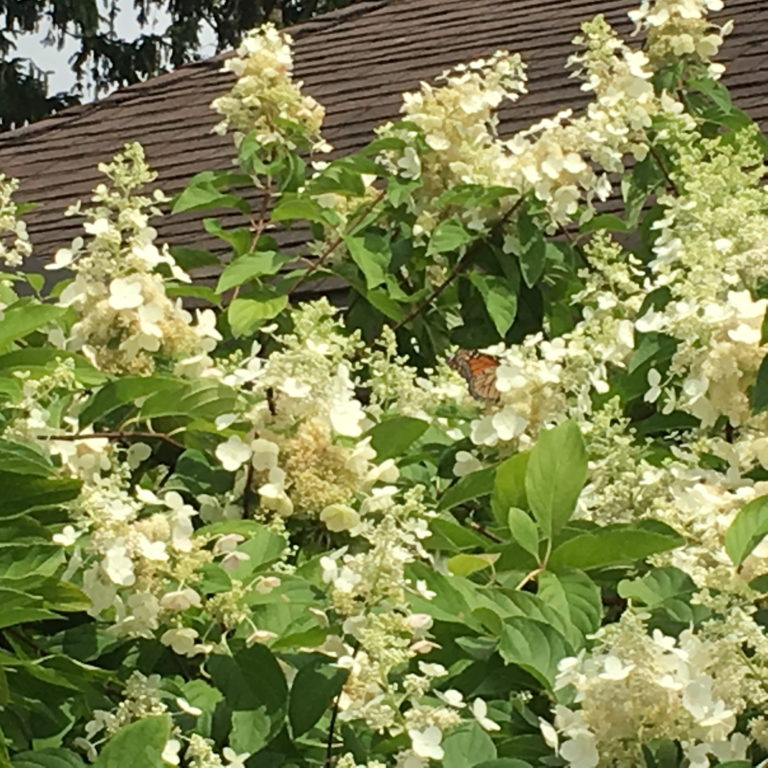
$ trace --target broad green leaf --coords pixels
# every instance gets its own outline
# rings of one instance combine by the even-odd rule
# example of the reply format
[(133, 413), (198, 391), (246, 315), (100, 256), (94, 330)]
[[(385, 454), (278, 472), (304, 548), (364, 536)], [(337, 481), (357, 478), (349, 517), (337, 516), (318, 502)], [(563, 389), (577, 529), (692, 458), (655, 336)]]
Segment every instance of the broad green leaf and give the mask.
[(154, 768), (168, 768), (162, 759), (161, 754), (170, 736), (171, 720), (169, 715), (162, 715), (144, 718), (121, 728), (104, 746), (92, 768)]
[[(232, 570), (227, 572), (231, 579), (246, 581), (255, 571), (268, 565), (280, 559), (285, 550), (285, 539), (274, 531), (270, 531), (262, 525), (257, 524), (260, 528), (248, 534), (248, 538), (238, 546), (238, 550), (248, 555), (248, 559), (242, 561)], [(252, 522), (250, 521), (237, 521), (241, 522)]]
[(329, 209), (325, 208), (315, 201), (305, 198), (301, 198), (290, 195), (285, 195), (272, 211), (271, 215), (272, 221), (281, 221), (302, 219), (314, 222), (324, 222), (328, 220), (329, 216)]
[(763, 574), (757, 577), (756, 577), (749, 582), (750, 588), (756, 591), (764, 593), (768, 592), (768, 574)]
[(750, 399), (752, 411), (755, 414), (762, 412), (768, 407), (768, 355), (762, 361), (757, 374), (756, 381), (751, 391)]
[(53, 465), (46, 453), (35, 443), (24, 443), (13, 440), (0, 439), (0, 467), (6, 472), (21, 475), (28, 475), (42, 477), (50, 475), (53, 469)]
[(572, 649), (561, 634), (550, 625), (524, 617), (514, 617), (505, 621), (504, 628), (499, 645), (499, 652), (506, 663), (517, 665), (529, 673), (545, 686), (551, 689), (556, 675), (558, 662), (563, 658), (572, 654)]
[(657, 521), (649, 520), (636, 523), (607, 525), (598, 529), (578, 534), (555, 547), (548, 561), (549, 567), (554, 569), (566, 567), (580, 568), (586, 570), (639, 561), (650, 555), (679, 547), (684, 543), (684, 539), (668, 526)]
[(469, 278), (482, 297), (487, 312), (500, 336), (504, 337), (514, 322), (517, 314), (517, 294), (505, 279), (499, 276), (484, 274), (474, 271), (469, 273)]
[(464, 586), (468, 604), (475, 610), (479, 607), (483, 607), (493, 611), (500, 620), (498, 630), (493, 631), (501, 635), (503, 629), (502, 622), (514, 617), (525, 617), (551, 626), (561, 633), (570, 644), (571, 639), (569, 633), (573, 635), (573, 640), (580, 640), (578, 633), (572, 632), (569, 621), (557, 611), (549, 606), (538, 596), (526, 591), (516, 590), (503, 590), (481, 587), (465, 578), (457, 583)]
[(254, 710), (234, 711), (231, 716), (231, 727), (229, 742), (233, 750), (237, 753), (253, 753), (257, 752), (267, 745), (273, 731), (271, 719), (264, 708)]
[(539, 281), (544, 270), (548, 244), (545, 240), (544, 234), (529, 211), (525, 208), (518, 214), (518, 232), (520, 240), (520, 249), (518, 256), (521, 274), (525, 283), (529, 288), (534, 286)]
[(204, 218), (203, 223), (204, 229), (210, 234), (230, 244), (234, 252), (235, 256), (239, 256), (251, 250), (253, 246), (253, 231), (248, 227), (225, 228), (217, 218)]
[(26, 302), (20, 302), (4, 310), (3, 315), (0, 319), (0, 349), (6, 346), (11, 342), (23, 338), (34, 331), (61, 317), (67, 311), (63, 307), (47, 304), (37, 304)]
[(486, 731), (476, 722), (471, 722), (462, 725), (449, 733), (444, 740), (442, 744), (444, 755), (442, 762), (443, 768), (471, 768), (480, 763), (497, 758), (497, 752), (493, 741)]
[(516, 541), (525, 551), (529, 553), (535, 558), (539, 558), (539, 532), (535, 523), (528, 513), (516, 507), (510, 507), (508, 515), (508, 526), (512, 540)]
[(662, 612), (672, 619), (687, 625), (694, 625), (708, 617), (710, 612), (705, 606), (692, 604), (692, 598), (698, 587), (688, 574), (672, 566), (653, 569), (642, 577), (633, 580), (625, 579), (620, 581), (617, 586), (617, 592), (622, 598), (633, 601), (635, 605), (643, 606), (655, 613)]
[(478, 499), (492, 492), (495, 475), (495, 467), (488, 467), (471, 473), (464, 476), (444, 492), (438, 503), (437, 510), (446, 510), (469, 501)]
[(288, 302), (288, 298), (285, 294), (266, 298), (236, 298), (229, 306), (227, 310), (227, 318), (234, 336), (241, 337), (253, 333), (264, 321), (274, 318), (284, 310)]
[(439, 223), (432, 232), (428, 246), (427, 255), (433, 255), (453, 251), (475, 239), (476, 235), (468, 231), (466, 227), (456, 219), (449, 219)]
[(481, 554), (479, 555), (462, 553), (449, 558), (446, 564), (449, 571), (456, 575), (465, 577), (484, 569), (492, 567), (493, 563), (498, 559), (499, 554)]
[(42, 598), (33, 596), (14, 589), (0, 588), (0, 628), (4, 628), (19, 624), (36, 621), (61, 618), (57, 614), (45, 609)]
[(175, 386), (164, 387), (158, 392), (148, 397), (140, 407), (138, 419), (145, 420), (169, 416), (182, 416), (213, 421), (217, 415), (233, 411), (237, 398), (236, 391), (218, 382), (207, 379), (197, 379), (177, 382)]
[(55, 577), (39, 579), (34, 577), (13, 581), (14, 586), (42, 599), (45, 608), (65, 612), (83, 612), (89, 610), (93, 605), (84, 592), (70, 582), (62, 581)]
[(79, 416), (79, 422), (82, 427), (101, 420), (110, 413), (124, 405), (131, 404), (138, 405), (142, 399), (157, 392), (187, 384), (174, 378), (157, 376), (143, 377), (126, 376), (108, 382), (93, 394), (86, 403)]
[(250, 177), (239, 173), (224, 171), (204, 171), (192, 177), (183, 191), (174, 199), (171, 213), (176, 214), (187, 211), (226, 207), (232, 207), (246, 214), (250, 212), (250, 206), (241, 196), (230, 193), (222, 192), (222, 188), (233, 186), (243, 186), (252, 184)]
[(181, 246), (170, 246), (171, 254), (179, 266), (188, 271), (194, 269), (209, 266), (219, 266), (219, 258), (208, 250)]
[(386, 239), (380, 234), (368, 231), (361, 236), (346, 236), (344, 240), (351, 258), (364, 275), (367, 289), (370, 290), (379, 286), (385, 282), (391, 256), (390, 246)]
[(287, 696), (287, 687), (284, 675), (274, 656), (264, 645), (256, 644), (238, 652), (233, 656), (214, 655), (209, 659), (208, 670), (215, 685), (223, 694), (227, 704), (233, 711), (250, 711), (263, 709), (276, 721), (281, 720)]
[(623, 232), (628, 231), (627, 223), (620, 217), (614, 214), (604, 213), (596, 216), (581, 225), (580, 230), (581, 233), (588, 233), (601, 230)]
[(216, 293), (212, 287), (195, 283), (179, 282), (167, 280), (165, 284), (165, 290), (167, 295), (171, 298), (193, 298), (201, 301), (195, 303), (203, 305), (209, 304), (213, 307), (220, 307), (221, 297)]
[(682, 750), (677, 742), (670, 739), (652, 739), (642, 745), (642, 750), (645, 761), (645, 768), (679, 768), (682, 757)]
[(232, 718), (233, 729), (231, 743), (236, 751), (255, 751), (263, 746), (281, 730), (284, 724), (287, 690), (285, 678), (274, 656), (265, 646), (257, 644), (240, 651), (233, 656), (214, 655), (210, 659), (207, 667), (213, 682), (222, 694), (227, 707), (233, 711)]
[(413, 565), (408, 574), (415, 580), (422, 580), (430, 591), (436, 593), (429, 599), (413, 592), (409, 597), (413, 611), (429, 613), (436, 621), (452, 624), (464, 625), (472, 630), (481, 630), (479, 622), (471, 616), (475, 605), (470, 605), (477, 593), (477, 586), (462, 577), (445, 575), (437, 572), (432, 567), (420, 562)]
[(81, 485), (80, 480), (70, 479), (39, 478), (32, 476), (24, 476), (0, 471), (0, 497), (3, 501), (0, 505), (0, 518), (11, 518), (32, 510), (56, 506), (72, 500), (77, 497), (80, 491)]
[(86, 768), (86, 765), (78, 754), (67, 749), (59, 748), (46, 748), (17, 754), (13, 758), (12, 764), (13, 768)]
[(725, 534), (725, 549), (734, 564), (739, 566), (752, 551), (768, 532), (768, 495), (756, 498), (740, 509)]
[(247, 253), (235, 259), (226, 265), (219, 278), (216, 288), (216, 293), (221, 293), (259, 277), (277, 274), (283, 265), (291, 259), (274, 251), (259, 251)]
[(421, 180), (406, 180), (398, 177), (394, 177), (389, 180), (387, 187), (387, 201), (395, 208), (400, 207), (410, 199), (413, 192), (421, 187)]
[(433, 536), (425, 541), (427, 548), (434, 550), (461, 551), (467, 549), (485, 548), (490, 541), (469, 528), (455, 521), (448, 513), (445, 517), (434, 518), (430, 522), (430, 526)]
[(497, 466), (491, 503), (491, 507), (496, 521), (501, 525), (506, 525), (508, 521), (508, 513), (510, 508), (515, 507), (527, 510), (528, 505), (525, 487), (525, 477), (529, 456), (529, 452), (520, 452), (510, 457)]
[(47, 543), (50, 537), (50, 533), (48, 528), (42, 525), (31, 517), (27, 516), (21, 516), (12, 519), (4, 520), (0, 519), (0, 541), (6, 541), (16, 543), (26, 542), (31, 543)]
[(576, 627), (583, 637), (592, 634), (600, 627), (603, 616), (603, 611), (600, 588), (582, 571), (572, 569), (555, 574), (549, 570), (539, 574), (537, 596), (549, 606), (563, 615), (569, 623)]
[(406, 316), (404, 308), (394, 299), (390, 296), (384, 288), (376, 288), (365, 293), (366, 300), (377, 310), (390, 319), (397, 321), (402, 321)]
[[(165, 490), (172, 490), (189, 493), (195, 496), (212, 493), (221, 494), (226, 492), (232, 488), (233, 474), (223, 469), (217, 459), (209, 456), (197, 450), (189, 449), (180, 455), (175, 464), (175, 471), (164, 485)], [(258, 525), (253, 521), (243, 521), (239, 523)]]
[(538, 441), (531, 451), (525, 475), (525, 486), (528, 503), (544, 535), (550, 538), (565, 525), (572, 515), (586, 478), (587, 470), (587, 457), (579, 428), (573, 421), (568, 421), (540, 433)]
[(428, 422), (415, 418), (404, 416), (384, 420), (372, 428), (369, 432), (371, 439), (371, 445), (376, 452), (378, 461), (383, 461), (389, 458), (403, 457), (410, 446), (423, 435), (429, 426)]
[(531, 764), (527, 762), (514, 758), (505, 757), (507, 758), (500, 758), (484, 762), (475, 766), (475, 768), (532, 768)]
[(641, 212), (649, 196), (665, 183), (664, 174), (653, 155), (649, 154), (646, 158), (636, 163), (631, 173), (625, 175), (621, 183), (622, 195), (625, 202), (625, 212), (628, 229), (635, 227)]
[[(628, 370), (630, 374), (640, 371), (645, 375), (650, 367), (661, 367), (672, 358), (677, 347), (677, 341), (672, 337), (656, 332), (650, 332), (639, 335), (639, 342), (628, 364)], [(647, 384), (643, 385), (647, 388)]]
[(216, 706), (223, 698), (222, 694), (219, 690), (203, 680), (199, 679), (195, 679), (184, 683), (182, 687), (184, 698), (193, 706), (203, 710), (204, 713), (213, 714)]
[(250, 207), (247, 201), (241, 196), (231, 193), (222, 193), (217, 190), (200, 186), (186, 189), (181, 193), (173, 207), (172, 213), (176, 214), (187, 211), (209, 210), (215, 208), (233, 208), (245, 214), (250, 213)]
[[(361, 178), (361, 173), (378, 173), (378, 167), (366, 158), (354, 157), (336, 159), (309, 181), (308, 190), (313, 196), (327, 193), (339, 194), (356, 198), (362, 196), (365, 192), (365, 186)], [(358, 160), (363, 163), (366, 170), (361, 170), (358, 164)]]
[(716, 81), (711, 78), (698, 78), (689, 80), (686, 84), (688, 88), (701, 92), (707, 96), (718, 106), (724, 110), (729, 110), (732, 106), (732, 101), (728, 90), (723, 84)]
[(70, 360), (74, 361), (75, 373), (78, 381), (90, 386), (101, 384), (106, 379), (105, 375), (96, 369), (81, 355), (53, 348), (43, 347), (29, 347), (18, 349), (0, 356), (0, 370), (5, 374), (11, 374), (16, 371), (29, 372), (34, 378), (51, 373), (59, 364), (63, 360)]
[(0, 547), (0, 579), (17, 579), (35, 575), (48, 577), (54, 574), (64, 562), (64, 552), (60, 546), (52, 544), (30, 544), (7, 542), (1, 542)]
[(331, 707), (334, 700), (341, 690), (348, 676), (348, 670), (332, 666), (329, 659), (323, 658), (302, 666), (295, 677), (290, 690), (289, 711), (289, 719), (294, 738), (301, 736), (312, 728)]

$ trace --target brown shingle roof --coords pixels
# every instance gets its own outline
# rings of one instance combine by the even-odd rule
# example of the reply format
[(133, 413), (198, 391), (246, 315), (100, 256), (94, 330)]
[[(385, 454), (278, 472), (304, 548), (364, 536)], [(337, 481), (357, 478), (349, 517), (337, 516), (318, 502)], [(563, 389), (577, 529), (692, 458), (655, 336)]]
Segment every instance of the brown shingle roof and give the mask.
[[(499, 48), (520, 52), (528, 65), (530, 93), (501, 112), (501, 133), (512, 132), (567, 106), (579, 107), (585, 98), (563, 68), (572, 48), (570, 44), (582, 20), (601, 12), (625, 35), (631, 33), (626, 11), (632, 0), (362, 0), (355, 4), (293, 28), (297, 77), (305, 81), (305, 89), (326, 106), (325, 134), (338, 150), (347, 151), (364, 146), (376, 125), (397, 115), (402, 91), (412, 89), (455, 63), (487, 55)], [(228, 166), (233, 152), (230, 138), (209, 133), (217, 118), (208, 107), (211, 100), (229, 88), (230, 76), (220, 72), (220, 56), (121, 90), (94, 104), (78, 107), (0, 137), (0, 170), (22, 180), (20, 199), (40, 202), (40, 207), (26, 217), (38, 259), (48, 261), (56, 249), (79, 233), (80, 219), (64, 219), (61, 212), (76, 199), (85, 197), (100, 179), (96, 164), (113, 156), (126, 141), (137, 140), (144, 145), (151, 165), (160, 173), (159, 184), (172, 195), (197, 171)], [(732, 0), (718, 17), (735, 19), (736, 27), (719, 58), (730, 63), (726, 80), (737, 104), (768, 128), (768, 2), (764, 0)], [(207, 237), (192, 214), (166, 218), (158, 226), (162, 237), (177, 245), (201, 245)]]

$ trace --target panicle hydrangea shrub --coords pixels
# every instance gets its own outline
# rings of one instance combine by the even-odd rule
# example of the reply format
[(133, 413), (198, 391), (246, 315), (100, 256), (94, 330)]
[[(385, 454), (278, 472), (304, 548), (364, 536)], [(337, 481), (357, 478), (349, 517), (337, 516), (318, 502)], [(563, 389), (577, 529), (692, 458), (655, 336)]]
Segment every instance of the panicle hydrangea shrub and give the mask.
[[(175, 212), (201, 207), (199, 197), (249, 213), (243, 227), (209, 223), (233, 251), (215, 287), (191, 285), (185, 266), (218, 257), (162, 245), (150, 221), (169, 200), (141, 189), (156, 179), (137, 143), (100, 168), (109, 180), (68, 213), (84, 216), (84, 235), (58, 251), (49, 267), (75, 275), (48, 291), (24, 272), (0, 274), (1, 529), (0, 611), (0, 764), (19, 765), (161, 766), (248, 768), (259, 765), (412, 768), (562, 765), (576, 767), (768, 765), (768, 639), (764, 597), (768, 588), (768, 425), (765, 140), (716, 81), (723, 67), (712, 62), (730, 28), (707, 20), (722, 0), (646, 0), (630, 15), (647, 39), (642, 48), (623, 42), (602, 16), (584, 23), (569, 66), (591, 98), (583, 113), (564, 112), (511, 136), (500, 136), (498, 108), (527, 92), (521, 57), (503, 51), (458, 67), (403, 98), (402, 121), (385, 124), (361, 154), (307, 167), (296, 150), (323, 151), (323, 109), (292, 80), (291, 39), (270, 25), (250, 33), (225, 67), (237, 80), (215, 103), (219, 132), (233, 131), (241, 170), (199, 174), (172, 204)], [(14, 270), (32, 253), (13, 181), (0, 176), (0, 258)], [(291, 303), (305, 284), (325, 275), (344, 281), (350, 290), (342, 308), (325, 298)], [(282, 253), (279, 226), (300, 219), (312, 229), (304, 251)], [(620, 178), (625, 206), (620, 216), (600, 209)], [(259, 189), (258, 212), (235, 190), (243, 185)], [(35, 296), (13, 289), (25, 279)]]

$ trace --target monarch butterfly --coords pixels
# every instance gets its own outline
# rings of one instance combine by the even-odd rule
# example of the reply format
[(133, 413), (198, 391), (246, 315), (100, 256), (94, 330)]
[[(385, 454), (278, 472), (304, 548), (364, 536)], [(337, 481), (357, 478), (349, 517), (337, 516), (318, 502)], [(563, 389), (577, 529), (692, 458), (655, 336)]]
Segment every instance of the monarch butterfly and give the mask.
[(491, 355), (474, 350), (459, 349), (454, 356), (447, 360), (447, 364), (458, 372), (467, 382), (470, 394), (476, 399), (492, 402), (498, 401), (500, 394), (496, 386), (496, 370), (499, 365), (499, 360)]

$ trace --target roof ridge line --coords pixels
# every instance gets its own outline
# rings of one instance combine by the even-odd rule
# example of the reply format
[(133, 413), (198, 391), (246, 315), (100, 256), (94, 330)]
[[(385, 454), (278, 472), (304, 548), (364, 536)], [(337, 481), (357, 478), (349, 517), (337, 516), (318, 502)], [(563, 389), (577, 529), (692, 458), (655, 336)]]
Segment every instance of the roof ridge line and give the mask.
[[(161, 73), (144, 81), (119, 88), (102, 99), (70, 107), (41, 120), (4, 133), (0, 133), (0, 147), (12, 146), (66, 123), (76, 123), (80, 118), (88, 117), (101, 110), (111, 108), (117, 104), (122, 105), (142, 96), (165, 88), (168, 83), (188, 75), (191, 70), (211, 69), (233, 54), (233, 48), (205, 59), (189, 62), (173, 70)], [(301, 39), (339, 26), (347, 21), (364, 16), (389, 4), (390, 0), (359, 0), (350, 6), (334, 10), (283, 29), (295, 40)], [(161, 84), (153, 85), (157, 80), (162, 80)]]

